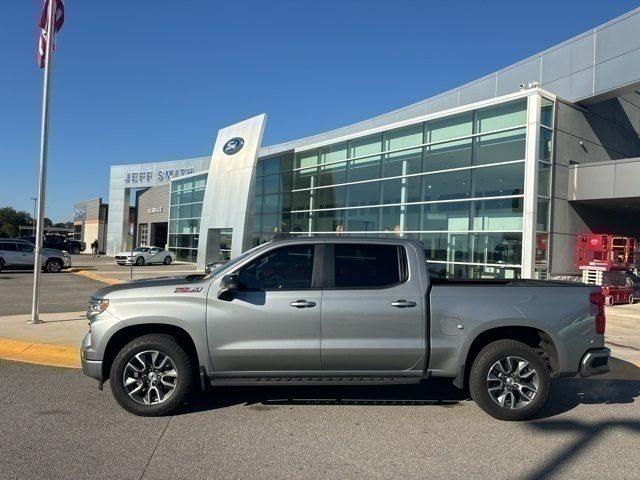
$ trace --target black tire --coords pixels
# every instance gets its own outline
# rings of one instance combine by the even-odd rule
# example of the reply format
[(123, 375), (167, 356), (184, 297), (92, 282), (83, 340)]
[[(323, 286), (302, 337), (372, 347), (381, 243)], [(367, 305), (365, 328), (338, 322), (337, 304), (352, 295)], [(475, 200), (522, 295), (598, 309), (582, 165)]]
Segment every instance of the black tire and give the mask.
[(4, 260), (2, 259), (0, 259), (0, 273), (3, 270), (4, 266)]
[(143, 266), (145, 263), (145, 259), (143, 257), (140, 257), (136, 258), (135, 262), (137, 266)]
[(72, 246), (70, 249), (70, 253), (73, 254), (79, 254), (80, 252), (80, 247), (76, 246)]
[(167, 265), (171, 264), (172, 261), (170, 256), (166, 256), (163, 262), (166, 266)]
[(51, 273), (59, 273), (62, 269), (63, 264), (60, 260), (54, 259), (52, 259), (46, 262), (45, 268), (46, 272)]
[[(116, 356), (110, 370), (110, 381), (111, 389), (115, 399), (121, 407), (133, 414), (141, 416), (161, 416), (170, 414), (180, 407), (191, 390), (194, 376), (193, 366), (189, 357), (176, 338), (165, 334), (149, 334), (134, 339), (122, 348)], [(175, 366), (177, 374), (174, 390), (168, 398), (160, 403), (150, 405), (139, 403), (130, 396), (125, 386), (123, 377), (128, 363), (138, 354), (150, 350), (157, 351), (169, 357)]]
[[(548, 396), (550, 377), (547, 366), (540, 356), (534, 349), (523, 343), (512, 340), (499, 340), (491, 343), (482, 349), (474, 361), (470, 372), (469, 385), (471, 396), (479, 407), (493, 417), (500, 420), (515, 421), (524, 420), (532, 416), (542, 408)], [(499, 400), (494, 398), (489, 391), (489, 374), (497, 372), (501, 375), (503, 374), (494, 368), (497, 362), (508, 357), (516, 357), (529, 362), (526, 372), (533, 369), (534, 373), (529, 382), (535, 378), (537, 382), (537, 392), (528, 401), (523, 400), (524, 396), (520, 394), (521, 388), (508, 385), (508, 375), (504, 376), (505, 381), (497, 381), (491, 380), (491, 385), (498, 388), (493, 393), (501, 396), (500, 392), (507, 392), (507, 396), (501, 401), (506, 405), (500, 405)], [(529, 387), (525, 387), (525, 394), (533, 392)], [(516, 380), (522, 383), (526, 385), (528, 381), (522, 380)], [(512, 408), (510, 404), (515, 402), (516, 408)], [(521, 402), (522, 406), (518, 407), (518, 402)]]

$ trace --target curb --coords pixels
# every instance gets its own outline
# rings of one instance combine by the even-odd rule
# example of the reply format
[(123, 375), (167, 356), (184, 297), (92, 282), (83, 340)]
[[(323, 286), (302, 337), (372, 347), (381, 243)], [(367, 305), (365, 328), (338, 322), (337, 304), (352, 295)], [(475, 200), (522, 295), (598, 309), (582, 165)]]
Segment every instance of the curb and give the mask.
[(41, 344), (4, 338), (0, 338), (0, 359), (28, 363), (43, 365), (77, 369), (81, 368), (79, 348), (75, 347), (47, 344)]
[(67, 271), (73, 274), (81, 276), (104, 283), (110, 285), (114, 285), (123, 283), (125, 281), (109, 277), (105, 277), (101, 275), (84, 270), (75, 268), (72, 268)]

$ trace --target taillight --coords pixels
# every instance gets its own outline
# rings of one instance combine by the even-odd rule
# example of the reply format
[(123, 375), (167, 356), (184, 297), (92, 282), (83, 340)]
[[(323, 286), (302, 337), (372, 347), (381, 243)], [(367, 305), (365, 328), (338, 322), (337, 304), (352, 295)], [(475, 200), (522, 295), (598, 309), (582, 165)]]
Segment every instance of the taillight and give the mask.
[(605, 301), (605, 296), (600, 292), (595, 293), (590, 293), (589, 298), (591, 303), (599, 307), (595, 319), (596, 334), (604, 334), (606, 329), (606, 319), (604, 307)]

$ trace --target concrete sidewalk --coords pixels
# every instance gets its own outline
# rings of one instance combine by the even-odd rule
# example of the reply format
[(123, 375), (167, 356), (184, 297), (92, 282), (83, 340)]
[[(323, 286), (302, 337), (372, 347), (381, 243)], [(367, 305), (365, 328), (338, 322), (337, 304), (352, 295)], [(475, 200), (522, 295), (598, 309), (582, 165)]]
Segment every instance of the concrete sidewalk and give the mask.
[(43, 324), (31, 325), (25, 322), (31, 318), (30, 314), (15, 315), (0, 317), (0, 358), (10, 360), (72, 368), (80, 368), (80, 356), (79, 351), (82, 338), (88, 330), (88, 321), (84, 312), (75, 312), (40, 314)]

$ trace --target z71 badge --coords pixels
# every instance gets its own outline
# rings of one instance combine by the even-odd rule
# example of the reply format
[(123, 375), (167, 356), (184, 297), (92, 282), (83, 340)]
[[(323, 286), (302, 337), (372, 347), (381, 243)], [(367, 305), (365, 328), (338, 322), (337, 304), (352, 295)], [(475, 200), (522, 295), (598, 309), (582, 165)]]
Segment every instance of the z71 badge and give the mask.
[(203, 287), (179, 287), (175, 288), (174, 293), (196, 293), (202, 291)]

